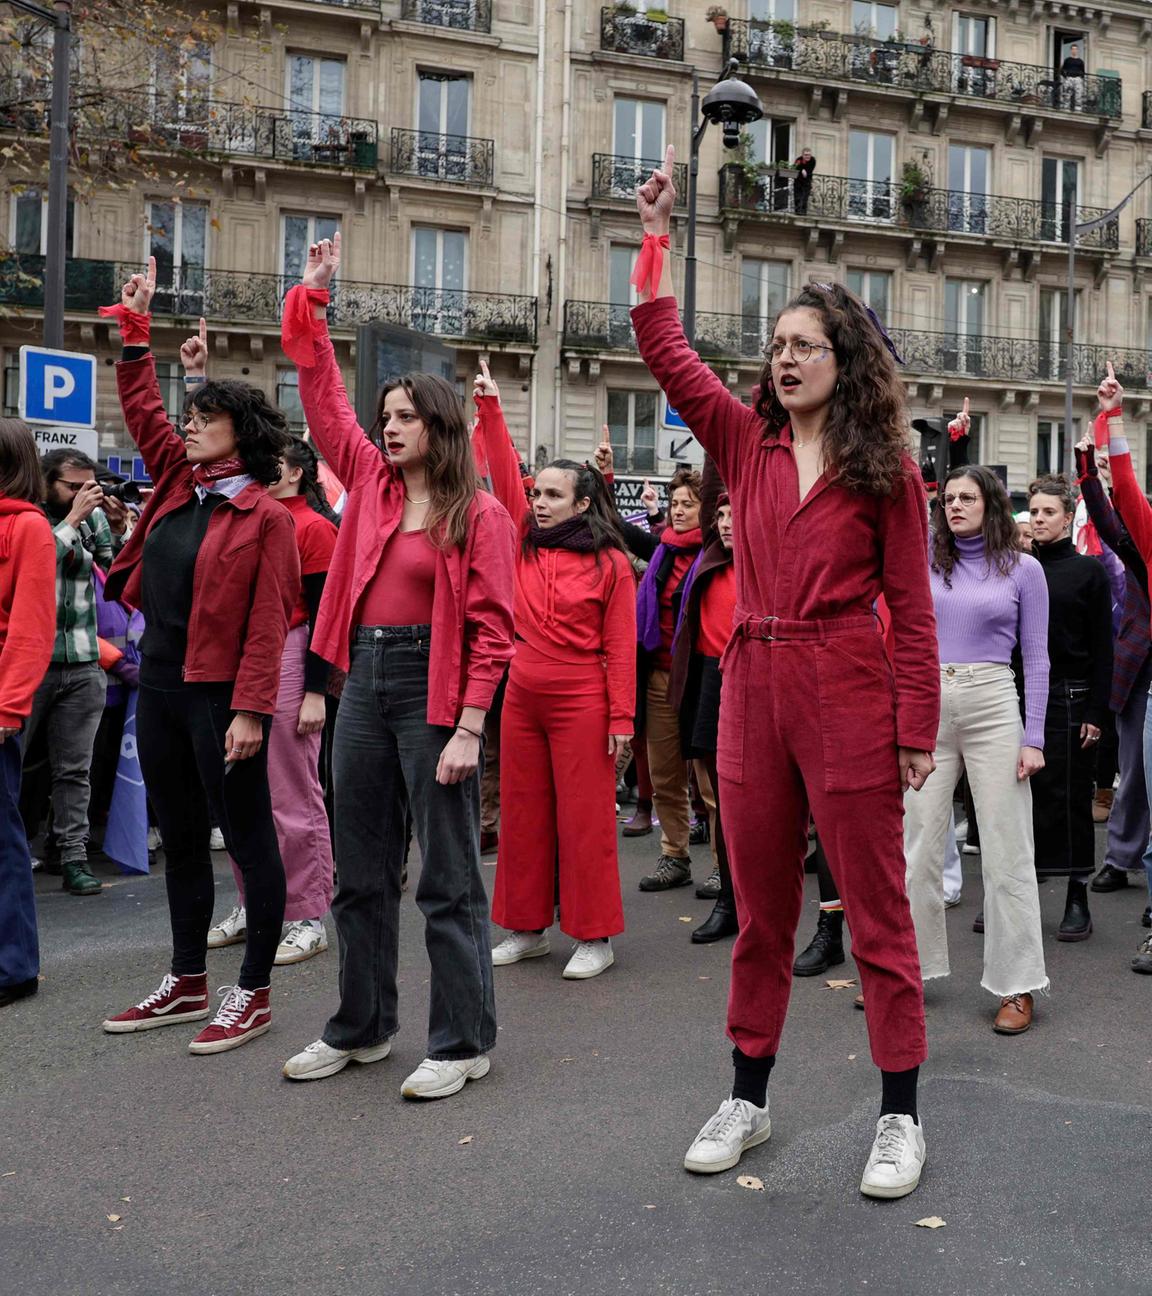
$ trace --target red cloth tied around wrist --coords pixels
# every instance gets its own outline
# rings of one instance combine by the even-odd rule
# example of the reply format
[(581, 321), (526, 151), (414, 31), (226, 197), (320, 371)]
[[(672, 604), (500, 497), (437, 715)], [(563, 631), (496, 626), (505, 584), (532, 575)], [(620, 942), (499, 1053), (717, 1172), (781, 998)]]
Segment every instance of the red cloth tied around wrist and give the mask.
[(670, 239), (667, 234), (659, 236), (645, 233), (630, 283), (642, 293), (647, 287), (654, 298), (658, 290), (663, 268), (664, 250), (670, 248)]
[(98, 312), (101, 317), (117, 319), (122, 340), (125, 345), (150, 345), (150, 330), (151, 316), (133, 311), (121, 303), (111, 306), (100, 307)]
[(311, 368), (314, 364), (314, 340), (324, 334), (323, 323), (313, 317), (312, 304), (328, 305), (330, 298), (329, 290), (310, 288), (301, 284), (293, 287), (285, 298), (282, 315), (282, 348), (287, 357), (300, 367)]
[(1109, 419), (1122, 417), (1122, 407), (1116, 407), (1110, 410), (1099, 412), (1095, 420), (1093, 430), (1094, 445), (1098, 448), (1108, 449), (1110, 440), (1108, 424)]
[(207, 463), (198, 463), (193, 466), (193, 479), (196, 484), (206, 488), (212, 482), (225, 478), (247, 473), (247, 467), (242, 459), (235, 457), (231, 457)]

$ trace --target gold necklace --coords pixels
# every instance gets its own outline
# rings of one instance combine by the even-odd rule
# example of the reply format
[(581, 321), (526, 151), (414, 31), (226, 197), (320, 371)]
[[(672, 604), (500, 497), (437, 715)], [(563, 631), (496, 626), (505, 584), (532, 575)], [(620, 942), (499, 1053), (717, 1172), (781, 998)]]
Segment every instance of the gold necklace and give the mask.
[(430, 497), (422, 499), (417, 499), (410, 496), (405, 492), (405, 497), (408, 502), (418, 505), (421, 505), (430, 502)]

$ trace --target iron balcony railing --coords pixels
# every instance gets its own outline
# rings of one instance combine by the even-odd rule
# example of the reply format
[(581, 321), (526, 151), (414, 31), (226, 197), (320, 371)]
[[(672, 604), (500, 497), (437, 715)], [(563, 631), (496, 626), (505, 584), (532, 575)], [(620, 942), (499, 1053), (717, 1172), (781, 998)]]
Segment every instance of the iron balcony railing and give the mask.
[(1142, 111), (1141, 124), (1144, 129), (1152, 129), (1152, 91), (1145, 91), (1142, 95)]
[(491, 0), (402, 0), (401, 15), (404, 19), (429, 25), (478, 33), (489, 33), (491, 29)]
[(649, 17), (647, 13), (616, 6), (606, 6), (601, 9), (601, 50), (673, 61), (684, 61), (684, 23), (682, 19), (668, 18), (662, 11), (650, 10), (651, 14), (660, 12), (660, 17)]
[[(76, 133), (83, 138), (116, 139), (138, 149), (176, 150), (200, 154), (238, 155), (317, 165), (332, 165), (358, 170), (376, 171), (378, 151), (378, 127), (375, 121), (334, 114), (299, 110), (288, 107), (268, 108), (247, 104), (142, 92), (85, 98), (81, 87), (74, 102), (73, 117)], [(38, 133), (47, 128), (47, 113), (25, 100), (5, 103), (0, 89), (0, 127)]]
[(1152, 256), (1152, 220), (1139, 217), (1136, 221), (1136, 255), (1145, 257)]
[[(591, 192), (594, 198), (612, 198), (635, 201), (636, 191), (650, 176), (653, 170), (663, 167), (663, 159), (637, 159), (633, 157), (595, 153), (593, 157), (592, 182)], [(686, 202), (688, 169), (686, 164), (676, 164), (673, 177), (677, 195), (677, 204), (681, 205)]]
[(391, 135), (391, 160), (390, 169), (393, 173), (491, 187), (494, 176), (494, 144), (493, 140), (397, 128), (393, 128)]
[(563, 341), (567, 347), (595, 350), (618, 350), (635, 351), (637, 345), (631, 322), (629, 305), (568, 299), (565, 304)]
[(928, 91), (992, 101), (1015, 107), (1070, 111), (1084, 115), (1117, 119), (1121, 117), (1122, 84), (1118, 77), (1091, 75), (1080, 78), (1061, 78), (1056, 68), (950, 52), (928, 45), (882, 41), (877, 38), (825, 31), (806, 31), (773, 21), (732, 19), (725, 30), (724, 59), (735, 57), (749, 68), (794, 72), (817, 83), (828, 80), (880, 85), (919, 93)]
[[(445, 337), (534, 345), (537, 337), (537, 300), (528, 296), (337, 280), (330, 295), (329, 322), (334, 327), (351, 327), (370, 322), (389, 323)], [(210, 323), (250, 322), (272, 324), (279, 320), (284, 296), (297, 280), (277, 275), (187, 267), (160, 267), (151, 313), (163, 317), (206, 317)], [(140, 266), (129, 263), (71, 260), (66, 265), (66, 309), (80, 312), (93, 311), (118, 299), (121, 286)], [(0, 307), (43, 308), (44, 257), (0, 255)]]
[[(753, 173), (739, 163), (729, 163), (720, 172), (720, 210), (754, 213), (766, 216), (849, 221), (1022, 242), (1068, 243), (1071, 208), (1068, 204), (1033, 199), (1005, 197), (925, 187), (910, 193), (900, 181), (875, 181), (815, 174), (809, 186), (796, 186), (790, 171)], [(1119, 248), (1119, 218), (1078, 238), (1077, 248), (1112, 251)], [(1105, 214), (1108, 209), (1077, 206), (1076, 221), (1081, 224)]]

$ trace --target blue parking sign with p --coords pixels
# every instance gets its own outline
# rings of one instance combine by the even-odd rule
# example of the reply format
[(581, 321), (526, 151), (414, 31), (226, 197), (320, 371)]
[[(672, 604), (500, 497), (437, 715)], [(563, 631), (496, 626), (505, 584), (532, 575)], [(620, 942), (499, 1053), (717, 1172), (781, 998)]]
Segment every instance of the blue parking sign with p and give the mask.
[(96, 400), (96, 356), (32, 346), (21, 346), (20, 354), (19, 416), (29, 423), (45, 423), (64, 427), (91, 428), (95, 426)]

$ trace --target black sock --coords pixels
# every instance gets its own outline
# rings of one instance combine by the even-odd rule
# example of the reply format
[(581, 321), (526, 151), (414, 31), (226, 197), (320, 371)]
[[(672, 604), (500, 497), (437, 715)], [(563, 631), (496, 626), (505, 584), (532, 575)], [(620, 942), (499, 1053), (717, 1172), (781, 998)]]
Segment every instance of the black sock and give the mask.
[(917, 1098), (917, 1086), (919, 1066), (903, 1071), (882, 1071), (882, 1092), (881, 1115), (897, 1114), (910, 1116), (918, 1123)]
[(731, 1097), (744, 1100), (762, 1109), (766, 1104), (768, 1079), (775, 1062), (775, 1055), (764, 1057), (751, 1057), (743, 1053), (739, 1047), (734, 1047), (732, 1053), (734, 1069), (734, 1079)]

